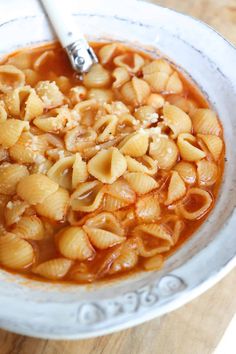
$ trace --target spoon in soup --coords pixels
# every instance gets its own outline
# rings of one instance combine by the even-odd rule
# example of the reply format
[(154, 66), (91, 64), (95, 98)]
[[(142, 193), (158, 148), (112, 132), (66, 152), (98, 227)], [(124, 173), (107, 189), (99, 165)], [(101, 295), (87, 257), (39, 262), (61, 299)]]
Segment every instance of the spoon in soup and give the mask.
[(98, 60), (93, 50), (89, 45), (82, 32), (78, 27), (73, 20), (71, 13), (69, 13), (66, 1), (50, 0), (40, 0), (56, 33), (63, 47), (66, 51), (70, 60), (72, 66), (74, 70), (81, 74), (89, 71), (92, 65), (98, 62)]

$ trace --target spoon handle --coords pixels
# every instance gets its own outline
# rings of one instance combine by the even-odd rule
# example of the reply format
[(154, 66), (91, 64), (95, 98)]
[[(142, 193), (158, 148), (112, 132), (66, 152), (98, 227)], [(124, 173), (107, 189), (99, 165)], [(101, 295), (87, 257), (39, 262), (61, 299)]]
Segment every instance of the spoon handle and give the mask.
[(74, 21), (72, 15), (69, 11), (66, 1), (50, 0), (41, 0), (42, 4), (58, 37), (62, 45), (66, 50), (73, 68), (80, 73), (87, 72), (93, 64), (99, 62), (93, 50), (89, 45), (83, 34)]

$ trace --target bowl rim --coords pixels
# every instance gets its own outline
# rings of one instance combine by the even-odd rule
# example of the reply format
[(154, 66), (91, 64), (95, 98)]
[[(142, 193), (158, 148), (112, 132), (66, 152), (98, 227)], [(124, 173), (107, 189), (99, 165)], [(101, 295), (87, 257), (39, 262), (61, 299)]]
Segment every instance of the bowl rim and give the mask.
[[(57, 339), (77, 339), (89, 338), (99, 336), (116, 332), (123, 329), (129, 328), (142, 323), (146, 321), (162, 315), (176, 309), (190, 301), (210, 288), (225, 276), (236, 264), (236, 253), (234, 257), (228, 260), (221, 269), (218, 270), (193, 288), (182, 292), (176, 297), (169, 302), (160, 307), (150, 307), (150, 311), (146, 311), (142, 314), (136, 314), (124, 324), (124, 323), (116, 325), (108, 329), (107, 328), (101, 329), (96, 329), (96, 334), (92, 331), (87, 333), (65, 334), (66, 335), (56, 334), (38, 334), (33, 331), (30, 333), (29, 329), (21, 331), (19, 326), (15, 331), (13, 326), (5, 326), (3, 327), (17, 333), (26, 334), (35, 337)], [(200, 20), (172, 9), (149, 3), (145, 3), (145, 5), (161, 9), (166, 9), (166, 11), (171, 12), (178, 16), (183, 16), (189, 18), (199, 24), (200, 26), (207, 27), (209, 31), (214, 32), (215, 38), (219, 36), (225, 41), (226, 45), (232, 47), (235, 51), (236, 56), (236, 47), (211, 27)], [(129, 3), (144, 3), (140, 0), (133, 0)], [(13, 21), (13, 19), (0, 24), (0, 28), (3, 25)], [(20, 20), (19, 16), (15, 20)], [(223, 233), (223, 230), (219, 231)]]

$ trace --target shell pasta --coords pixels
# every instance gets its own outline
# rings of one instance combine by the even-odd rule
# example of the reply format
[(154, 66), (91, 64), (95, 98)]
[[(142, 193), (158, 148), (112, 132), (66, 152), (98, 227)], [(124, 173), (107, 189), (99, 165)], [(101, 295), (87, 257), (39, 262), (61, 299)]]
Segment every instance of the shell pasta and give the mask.
[(90, 43), (100, 60), (88, 72), (79, 77), (75, 75), (65, 52), (57, 43), (25, 49), (11, 54), (0, 62), (0, 267), (38, 280), (68, 282), (83, 284), (108, 279), (139, 271), (159, 271), (165, 264), (165, 259), (195, 232), (214, 206), (222, 177), (224, 166), (224, 148), (223, 129), (217, 115), (196, 87), (168, 60), (126, 46), (121, 43)]

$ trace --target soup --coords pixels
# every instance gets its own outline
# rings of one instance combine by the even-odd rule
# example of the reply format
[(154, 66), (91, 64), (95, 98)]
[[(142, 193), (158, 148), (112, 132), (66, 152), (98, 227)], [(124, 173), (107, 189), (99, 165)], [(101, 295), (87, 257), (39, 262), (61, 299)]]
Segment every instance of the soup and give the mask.
[(17, 272), (36, 279), (80, 283), (90, 283), (144, 270), (159, 270), (168, 256), (197, 230), (214, 206), (223, 171), (224, 152), (223, 131), (217, 116), (197, 88), (171, 64), (165, 58), (155, 58), (119, 43), (91, 43), (101, 63), (93, 65), (89, 72), (80, 77), (74, 73), (63, 49), (57, 44), (53, 44), (25, 49), (9, 55), (0, 65), (0, 231), (0, 264), (2, 268)]

